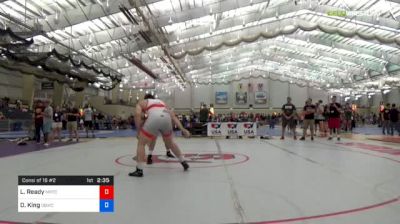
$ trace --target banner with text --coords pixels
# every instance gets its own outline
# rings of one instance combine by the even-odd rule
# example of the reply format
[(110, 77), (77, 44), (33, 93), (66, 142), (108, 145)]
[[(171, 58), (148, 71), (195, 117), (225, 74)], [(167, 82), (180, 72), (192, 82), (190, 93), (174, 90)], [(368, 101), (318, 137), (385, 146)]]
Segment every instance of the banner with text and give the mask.
[(213, 137), (222, 136), (253, 136), (257, 135), (257, 124), (252, 122), (210, 122), (208, 123), (207, 134), (209, 136), (215, 136)]
[(240, 122), (242, 123), (238, 123), (238, 135), (241, 136), (256, 136), (257, 134), (257, 124), (253, 122)]
[(222, 133), (223, 129), (222, 131), (222, 123), (216, 122), (209, 122), (207, 125), (207, 135), (210, 136), (223, 136), (226, 135)]

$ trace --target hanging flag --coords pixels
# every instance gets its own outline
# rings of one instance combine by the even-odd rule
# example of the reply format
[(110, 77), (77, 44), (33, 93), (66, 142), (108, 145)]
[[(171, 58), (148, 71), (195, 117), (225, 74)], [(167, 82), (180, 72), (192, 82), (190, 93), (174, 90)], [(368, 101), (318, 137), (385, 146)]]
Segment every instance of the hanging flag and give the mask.
[(258, 83), (258, 91), (262, 91), (263, 89), (263, 83)]

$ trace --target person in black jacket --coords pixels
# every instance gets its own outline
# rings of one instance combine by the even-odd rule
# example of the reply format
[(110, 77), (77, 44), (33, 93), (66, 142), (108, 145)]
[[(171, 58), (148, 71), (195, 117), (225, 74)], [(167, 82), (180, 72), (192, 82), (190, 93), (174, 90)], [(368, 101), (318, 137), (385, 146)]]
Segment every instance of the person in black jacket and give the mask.
[(297, 114), (295, 105), (291, 103), (292, 99), (289, 97), (287, 97), (287, 103), (282, 106), (282, 131), (281, 138), (279, 139), (283, 140), (284, 139), (284, 135), (285, 129), (287, 126), (293, 131), (293, 136), (296, 141), (296, 128), (295, 130), (296, 123), (295, 119), (296, 119)]
[(391, 108), (389, 113), (390, 121), (390, 130), (389, 130), (391, 135), (394, 135), (394, 130), (395, 128), (400, 136), (399, 119), (399, 113), (400, 113), (398, 109), (396, 108), (396, 104), (392, 104), (392, 108)]
[(200, 122), (202, 123), (206, 123), (208, 122), (209, 110), (205, 104), (204, 103), (201, 107), (200, 112)]
[(41, 101), (37, 101), (34, 111), (34, 115), (35, 133), (35, 139), (37, 143), (40, 143), (41, 139), (41, 132), (43, 132), (43, 115), (44, 107)]
[[(384, 106), (382, 113), (381, 112), (382, 116), (382, 133), (385, 135), (387, 131), (388, 135), (390, 133), (389, 129), (390, 121), (390, 116), (389, 118), (391, 107), (390, 109), (390, 104), (388, 103), (387, 103), (385, 108)], [(386, 132), (385, 131), (386, 129)]]

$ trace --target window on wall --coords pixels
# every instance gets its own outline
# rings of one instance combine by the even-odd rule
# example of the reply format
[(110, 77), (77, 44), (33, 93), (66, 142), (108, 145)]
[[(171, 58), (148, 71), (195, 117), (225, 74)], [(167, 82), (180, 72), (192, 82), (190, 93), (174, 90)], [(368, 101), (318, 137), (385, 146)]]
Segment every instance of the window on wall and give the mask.
[(102, 97), (106, 97), (111, 99), (112, 96), (111, 91), (107, 91), (100, 89), (98, 91), (97, 89), (97, 94), (95, 94)]

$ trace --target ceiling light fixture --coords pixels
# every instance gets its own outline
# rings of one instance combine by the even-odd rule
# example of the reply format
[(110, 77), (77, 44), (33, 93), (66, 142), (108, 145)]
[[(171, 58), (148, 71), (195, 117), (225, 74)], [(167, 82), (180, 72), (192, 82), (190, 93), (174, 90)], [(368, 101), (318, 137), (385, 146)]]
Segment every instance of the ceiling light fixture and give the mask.
[(383, 94), (385, 94), (385, 95), (391, 91), (390, 89), (385, 89), (384, 91), (383, 89)]
[(55, 15), (55, 20), (57, 21), (59, 18), (59, 12), (57, 11)]

